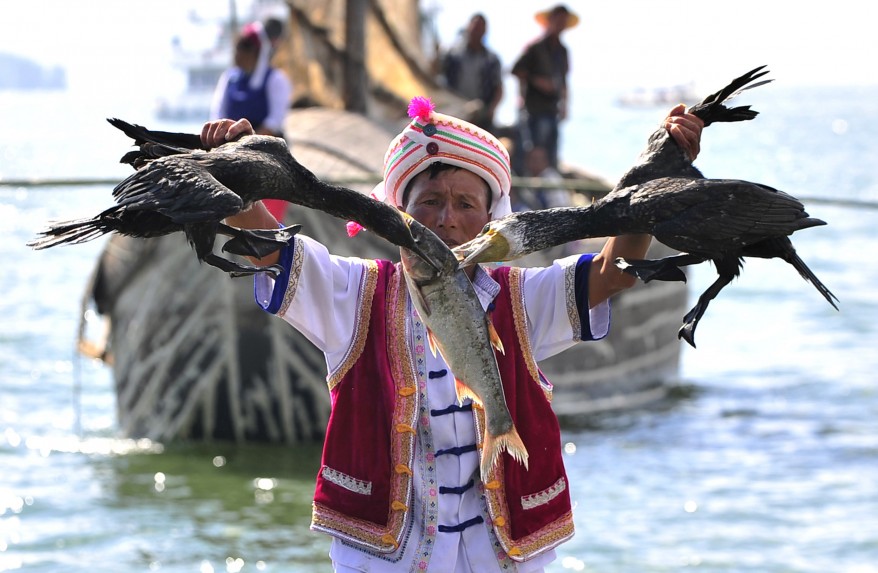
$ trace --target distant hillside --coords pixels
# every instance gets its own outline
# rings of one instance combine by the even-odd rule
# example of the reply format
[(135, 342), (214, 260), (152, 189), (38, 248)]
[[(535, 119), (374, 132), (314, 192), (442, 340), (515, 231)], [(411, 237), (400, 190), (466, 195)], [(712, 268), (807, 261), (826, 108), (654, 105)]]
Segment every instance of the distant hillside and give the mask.
[(44, 67), (32, 61), (20, 56), (10, 54), (0, 53), (0, 90), (5, 89), (66, 89), (66, 74), (64, 69), (60, 67)]

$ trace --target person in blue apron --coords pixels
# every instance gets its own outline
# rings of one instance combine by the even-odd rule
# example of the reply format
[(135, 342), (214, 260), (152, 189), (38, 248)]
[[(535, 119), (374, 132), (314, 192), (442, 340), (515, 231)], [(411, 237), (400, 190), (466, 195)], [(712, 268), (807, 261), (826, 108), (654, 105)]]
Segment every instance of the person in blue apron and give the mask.
[[(223, 73), (218, 81), (211, 107), (211, 119), (227, 118), (236, 120), (247, 119), (258, 134), (284, 137), (284, 123), (292, 95), (292, 84), (283, 71), (271, 65), (272, 45), (263, 25), (259, 21), (243, 26), (235, 44), (234, 65)], [(282, 220), (286, 210), (286, 202), (278, 200), (267, 200), (266, 204), (275, 218)]]
[(246, 118), (259, 134), (283, 137), (283, 125), (292, 95), (292, 84), (283, 71), (274, 67), (270, 63), (271, 49), (268, 38), (260, 22), (247, 24), (243, 27), (235, 44), (234, 65), (222, 74), (217, 84), (211, 108), (211, 119), (226, 118), (238, 120)]

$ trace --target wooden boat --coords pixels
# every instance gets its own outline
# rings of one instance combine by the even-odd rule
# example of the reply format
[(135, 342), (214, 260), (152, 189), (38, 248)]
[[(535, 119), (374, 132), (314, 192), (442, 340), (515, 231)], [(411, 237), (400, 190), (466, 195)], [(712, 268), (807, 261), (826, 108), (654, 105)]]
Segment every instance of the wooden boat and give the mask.
[[(251, 279), (231, 279), (213, 268), (199, 264), (181, 233), (149, 241), (113, 236), (100, 256), (88, 293), (98, 311), (110, 325), (105, 343), (82, 340), (82, 348), (112, 363), (116, 389), (119, 427), (126, 437), (158, 440), (197, 439), (296, 443), (321, 440), (329, 412), (329, 394), (325, 384), (325, 362), (322, 353), (286, 323), (260, 310), (253, 300)], [(332, 10), (340, 2), (296, 2), (291, 12), (292, 40), (280, 60), (297, 63), (287, 67), (301, 96), (323, 105), (290, 111), (287, 128), (291, 149), (298, 160), (323, 178), (348, 181), (369, 180), (381, 170), (386, 145), (407, 121), (400, 112), (412, 95), (431, 93), (425, 74), (409, 70), (413, 56), (396, 52), (396, 64), (386, 65), (392, 58), (386, 55), (378, 66), (369, 65), (371, 90), (348, 107), (366, 106), (370, 114), (345, 110), (343, 89), (329, 90), (329, 80), (343, 63), (332, 54)], [(554, 407), (562, 420), (613, 409), (635, 407), (661, 398), (678, 372), (680, 345), (675, 334), (686, 307), (685, 284), (638, 285), (614, 300), (614, 326), (608, 339), (578, 346), (540, 365), (555, 385)], [(333, 253), (398, 260), (397, 249), (366, 232), (349, 239), (342, 221), (305, 208), (289, 208), (287, 222), (301, 223), (308, 234), (327, 245)], [(420, 46), (413, 38), (392, 37), (392, 19), (406, 16), (405, 10), (385, 10), (392, 4), (406, 4), (416, 16), (415, 1), (372, 2), (366, 28), (383, 31), (369, 40), (369, 46)], [(547, 264), (558, 252), (533, 254), (521, 264)], [(453, 95), (436, 91), (444, 111), (459, 102)], [(348, 185), (367, 193), (375, 183)], [(596, 186), (610, 187), (593, 178)]]

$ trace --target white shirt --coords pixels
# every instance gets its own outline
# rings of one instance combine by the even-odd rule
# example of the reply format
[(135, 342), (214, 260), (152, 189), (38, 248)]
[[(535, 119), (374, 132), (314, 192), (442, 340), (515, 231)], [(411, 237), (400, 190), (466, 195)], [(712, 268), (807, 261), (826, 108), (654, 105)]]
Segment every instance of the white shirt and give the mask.
[[(441, 355), (433, 356), (424, 341), (424, 328), (409, 302), (407, 319), (410, 344), (420, 383), (426, 383), (427, 403), (419, 422), (413, 473), (414, 503), (410, 534), (398, 551), (390, 555), (371, 554), (334, 538), (330, 554), (337, 571), (372, 571), (376, 572), (429, 571), (448, 572), (453, 562), (457, 571), (489, 572), (512, 571), (521, 573), (539, 571), (555, 559), (555, 551), (548, 551), (524, 563), (516, 563), (503, 555), (491, 529), (484, 522), (472, 524), (461, 531), (442, 532), (438, 526), (456, 526), (486, 515), (485, 503), (481, 495), (477, 451), (466, 451), (459, 455), (440, 452), (454, 448), (466, 448), (477, 443), (472, 415), (469, 411), (436, 414), (457, 403), (452, 374)], [(276, 288), (285, 288), (289, 303), (281, 317), (299, 330), (325, 353), (330, 376), (341, 365), (352, 343), (360, 295), (360, 280), (365, 267), (361, 259), (337, 257), (329, 254), (324, 246), (303, 235), (296, 235), (295, 244), (300, 250), (301, 271), (291, 271), (290, 288), (280, 283)], [(573, 284), (569, 277), (581, 255), (577, 255), (556, 261), (551, 267), (526, 269), (523, 275), (522, 285), (534, 358), (540, 361), (574, 345), (580, 338), (579, 325), (571, 323), (568, 290)], [(499, 291), (499, 285), (479, 268), (472, 283), (483, 306), (487, 308)], [(609, 303), (605, 302), (588, 312), (593, 338), (605, 337), (609, 327)], [(271, 298), (275, 281), (261, 274), (256, 281), (256, 299), (266, 308)], [(461, 493), (440, 493), (443, 487), (462, 488), (471, 480), (473, 485)]]

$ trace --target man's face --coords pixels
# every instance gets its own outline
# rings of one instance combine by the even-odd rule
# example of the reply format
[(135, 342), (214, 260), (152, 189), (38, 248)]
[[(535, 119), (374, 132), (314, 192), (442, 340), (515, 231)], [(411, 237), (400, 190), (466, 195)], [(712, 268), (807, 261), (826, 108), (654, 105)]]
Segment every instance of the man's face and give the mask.
[(568, 14), (562, 10), (555, 10), (549, 14), (549, 15), (546, 27), (547, 33), (554, 35), (558, 35), (566, 29)]
[(453, 169), (440, 172), (432, 180), (426, 171), (415, 177), (404, 210), (410, 215), (437, 235), (450, 247), (462, 244), (474, 238), (490, 220), (489, 207), (489, 189), (486, 182), (479, 176), (465, 169)]
[(468, 28), (468, 37), (471, 42), (480, 44), (486, 32), (486, 23), (483, 18), (475, 17), (471, 19)]
[(258, 48), (247, 43), (243, 42), (239, 42), (236, 46), (234, 56), (234, 62), (237, 67), (241, 68), (244, 72), (251, 73), (255, 70), (258, 60)]

